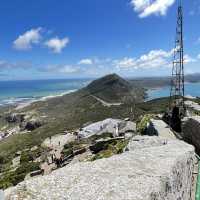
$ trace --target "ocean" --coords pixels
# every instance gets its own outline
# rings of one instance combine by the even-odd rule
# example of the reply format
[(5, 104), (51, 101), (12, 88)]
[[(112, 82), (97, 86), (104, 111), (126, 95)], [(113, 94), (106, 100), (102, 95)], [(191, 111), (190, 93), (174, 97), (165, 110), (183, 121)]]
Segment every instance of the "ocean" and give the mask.
[[(89, 79), (68, 79), (66, 80), (43, 80), (9, 81), (0, 81), (0, 106), (9, 105), (17, 105), (25, 103), (33, 102), (38, 100), (42, 100), (44, 99), (69, 93), (79, 89), (85, 86), (92, 81)], [(162, 88), (151, 89), (147, 91), (148, 95), (147, 100), (163, 97), (169, 96), (170, 91), (170, 87), (160, 87)], [(186, 87), (186, 95), (195, 96), (193, 97), (200, 96), (200, 83), (187, 83), (185, 89)]]
[(70, 79), (66, 80), (41, 80), (11, 81), (0, 81), (0, 106), (9, 105), (16, 105), (22, 103), (26, 103), (39, 100), (46, 98), (50, 98), (56, 96), (66, 94), (81, 88), (87, 85), (91, 80), (87, 79)]
[[(166, 87), (162, 87), (148, 90), (147, 92), (148, 96), (147, 100), (149, 100), (157, 98), (166, 97), (170, 95), (170, 87), (168, 86)], [(185, 86), (185, 95), (188, 96), (196, 97), (200, 97), (200, 82), (196, 83), (186, 83)]]

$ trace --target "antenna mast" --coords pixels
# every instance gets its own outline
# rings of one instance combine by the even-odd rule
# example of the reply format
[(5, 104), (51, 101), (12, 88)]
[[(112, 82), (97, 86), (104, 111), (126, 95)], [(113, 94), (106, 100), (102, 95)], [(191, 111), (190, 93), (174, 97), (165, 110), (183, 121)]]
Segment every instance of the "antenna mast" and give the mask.
[(171, 86), (170, 99), (170, 103), (169, 107), (170, 110), (175, 106), (179, 108), (180, 114), (184, 114), (185, 106), (184, 100), (185, 94), (184, 75), (184, 55), (183, 36), (183, 13), (182, 2), (183, 1), (179, 0), (178, 11), (177, 18), (176, 35), (174, 52), (173, 63), (172, 73)]

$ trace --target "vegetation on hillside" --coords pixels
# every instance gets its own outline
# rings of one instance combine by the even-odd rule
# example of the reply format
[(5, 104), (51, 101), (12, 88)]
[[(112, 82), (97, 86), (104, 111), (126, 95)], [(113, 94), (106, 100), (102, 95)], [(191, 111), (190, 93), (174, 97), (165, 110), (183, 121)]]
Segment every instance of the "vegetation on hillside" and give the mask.
[(131, 83), (123, 79), (116, 74), (112, 74), (96, 80), (87, 86), (84, 90), (88, 91), (89, 93), (109, 102), (139, 102), (143, 101), (143, 100), (145, 96), (145, 92), (143, 88), (135, 84), (131, 84)]
[[(25, 113), (34, 113), (34, 117), (42, 117), (46, 122), (40, 127), (28, 133), (16, 134), (5, 139), (0, 142), (0, 171), (1, 175), (0, 184), (0, 188), (5, 188), (9, 186), (14, 185), (23, 180), (26, 174), (34, 170), (38, 169), (38, 163), (35, 164), (31, 161), (43, 153), (46, 150), (40, 147), (41, 143), (47, 138), (54, 135), (59, 134), (67, 130), (72, 132), (82, 127), (86, 123), (90, 122), (90, 123), (103, 120), (106, 118), (117, 118), (121, 119), (130, 118), (130, 120), (137, 121), (138, 118), (146, 113), (160, 113), (165, 111), (168, 102), (168, 98), (154, 100), (147, 102), (143, 102), (145, 94), (145, 90), (139, 86), (135, 87), (131, 86), (128, 82), (115, 75), (110, 75), (93, 82), (88, 86), (76, 92), (60, 97), (58, 97), (44, 101), (36, 102), (27, 107), (18, 111), (11, 109), (12, 112)], [(110, 156), (117, 153), (121, 153), (127, 141), (119, 141), (111, 144), (105, 149), (97, 153), (98, 154), (91, 159), (93, 160)], [(19, 125), (16, 123), (9, 124), (5, 119), (5, 117), (8, 113), (8, 109), (2, 108), (0, 119), (0, 128), (6, 126), (9, 128)], [(12, 158), (13, 159), (17, 151), (22, 151), (21, 162), (20, 166), (14, 171), (10, 170)], [(104, 101), (113, 102), (124, 102), (120, 105), (107, 107), (93, 97), (93, 95), (103, 99)], [(80, 144), (72, 144), (71, 147), (65, 147), (63, 151), (64, 155), (70, 155), (75, 148), (80, 148)], [(35, 146), (39, 146), (39, 150), (32, 152), (30, 149)], [(105, 135), (106, 138), (109, 135)], [(93, 138), (94, 140), (98, 138)]]

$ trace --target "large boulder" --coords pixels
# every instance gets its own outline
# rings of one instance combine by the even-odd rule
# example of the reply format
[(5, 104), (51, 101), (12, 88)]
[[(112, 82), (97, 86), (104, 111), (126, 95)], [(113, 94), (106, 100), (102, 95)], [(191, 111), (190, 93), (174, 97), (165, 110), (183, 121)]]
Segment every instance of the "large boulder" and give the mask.
[(117, 119), (116, 119), (109, 118), (102, 121), (99, 121), (91, 124), (81, 129), (78, 134), (80, 138), (89, 138), (95, 135), (99, 135), (100, 136), (104, 134), (105, 133), (112, 133), (113, 137), (117, 137), (121, 135), (125, 135), (126, 132), (136, 132), (136, 125), (134, 122)]
[(39, 120), (29, 120), (31, 121), (21, 123), (20, 125), (20, 129), (23, 130), (32, 131), (42, 126), (44, 124)]
[(8, 115), (5, 117), (5, 118), (7, 122), (12, 123), (18, 123), (23, 122), (25, 118), (25, 114), (17, 113), (12, 113)]
[(184, 140), (189, 143), (194, 145), (196, 149), (197, 152), (200, 153), (200, 116), (192, 116), (194, 117), (186, 118), (185, 118), (182, 129), (183, 135)]
[(72, 200), (87, 200), (91, 199), (106, 200), (191, 200), (192, 180), (192, 176), (194, 160), (194, 147), (179, 140), (168, 140), (157, 137), (136, 137), (129, 143), (129, 151), (106, 159), (102, 159), (92, 162), (87, 162), (72, 164), (57, 170), (46, 176), (34, 178), (34, 179), (25, 181), (10, 190), (5, 191), (6, 196), (6, 200), (19, 199), (22, 197), (27, 200), (38, 200), (43, 199), (54, 200), (52, 199), (61, 200), (65, 199)]

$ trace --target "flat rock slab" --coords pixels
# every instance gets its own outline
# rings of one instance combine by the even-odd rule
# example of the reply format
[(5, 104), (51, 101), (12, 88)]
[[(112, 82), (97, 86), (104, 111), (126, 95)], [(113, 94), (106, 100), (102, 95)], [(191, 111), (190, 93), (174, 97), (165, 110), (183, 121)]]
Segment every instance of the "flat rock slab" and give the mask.
[(6, 200), (19, 200), (23, 199), (30, 200), (190, 200), (192, 181), (192, 176), (194, 157), (194, 147), (181, 141), (175, 140), (168, 140), (157, 137), (135, 137), (130, 143), (128, 147), (129, 151), (112, 157), (91, 162), (76, 163), (55, 171), (51, 174), (46, 176), (36, 178), (23, 182), (14, 188), (5, 191), (6, 196)]
[[(85, 127), (78, 133), (80, 137), (84, 138), (88, 138), (94, 135), (100, 135), (107, 132), (109, 133), (113, 133), (113, 136), (117, 137), (119, 133), (126, 133), (124, 132), (129, 131), (136, 132), (136, 125), (134, 122), (128, 121), (128, 122), (124, 120), (119, 119), (115, 119), (110, 118), (106, 119), (105, 120), (93, 123)], [(117, 131), (118, 133), (116, 133)]]
[(185, 101), (185, 104), (189, 107), (197, 111), (200, 111), (200, 105), (199, 104), (192, 101)]
[(158, 135), (158, 136), (170, 139), (176, 139), (176, 137), (172, 131), (171, 130), (169, 126), (165, 122), (161, 120), (151, 119), (151, 122), (155, 130), (157, 131)]

